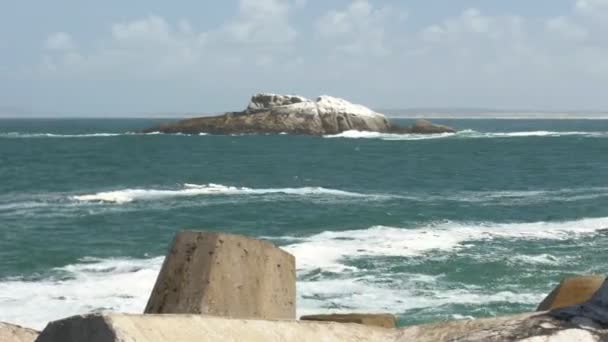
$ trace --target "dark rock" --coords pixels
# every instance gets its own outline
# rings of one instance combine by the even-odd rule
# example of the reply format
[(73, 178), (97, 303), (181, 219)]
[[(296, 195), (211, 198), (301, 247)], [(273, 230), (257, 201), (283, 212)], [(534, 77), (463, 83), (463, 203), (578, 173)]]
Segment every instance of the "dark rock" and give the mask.
[(404, 127), (393, 124), (390, 129), (390, 133), (403, 134), (433, 134), (450, 133), (454, 133), (457, 131), (453, 128), (448, 126), (434, 124), (427, 120), (419, 120), (413, 125)]

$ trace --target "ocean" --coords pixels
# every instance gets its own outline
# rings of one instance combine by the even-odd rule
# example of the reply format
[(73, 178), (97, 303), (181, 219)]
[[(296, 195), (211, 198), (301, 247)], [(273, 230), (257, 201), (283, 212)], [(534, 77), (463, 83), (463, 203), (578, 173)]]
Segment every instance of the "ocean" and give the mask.
[(532, 311), (561, 278), (572, 274), (608, 273), (608, 120), (433, 120), (459, 129), (459, 133), (422, 136), (352, 132), (322, 137), (277, 135), (197, 136), (128, 133), (158, 124), (161, 120), (129, 119), (4, 119), (0, 121), (0, 320), (42, 329), (48, 321), (82, 313), (112, 311), (140, 313), (143, 309), (174, 233), (183, 229), (213, 230), (248, 235), (272, 241), (296, 256), (298, 273), (298, 313), (357, 312), (390, 312), (398, 315), (400, 325), (482, 317)]

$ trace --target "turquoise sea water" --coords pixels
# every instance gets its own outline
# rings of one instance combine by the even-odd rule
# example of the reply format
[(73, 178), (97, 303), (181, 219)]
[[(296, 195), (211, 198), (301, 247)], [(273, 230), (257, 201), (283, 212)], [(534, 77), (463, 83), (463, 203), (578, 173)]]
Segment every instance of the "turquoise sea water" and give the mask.
[(298, 257), (298, 313), (366, 311), (397, 313), (403, 325), (442, 320), (487, 316), (532, 310), (563, 275), (608, 272), (608, 157), (608, 121), (578, 120), (435, 120), (459, 128), (459, 134), (420, 136), (348, 132), (337, 136), (319, 137), (276, 135), (215, 136), (145, 135), (126, 133), (157, 124), (159, 120), (4, 120), (0, 120), (0, 320), (41, 328), (47, 321), (79, 313), (105, 311), (142, 312), (167, 247), (176, 231), (183, 229), (207, 229), (250, 235), (271, 240)]

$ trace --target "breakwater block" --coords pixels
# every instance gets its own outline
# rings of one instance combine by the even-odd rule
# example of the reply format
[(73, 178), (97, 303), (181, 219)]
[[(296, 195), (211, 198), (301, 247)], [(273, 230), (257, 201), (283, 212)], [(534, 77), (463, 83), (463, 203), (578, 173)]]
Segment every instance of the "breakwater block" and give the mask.
[(559, 320), (542, 313), (531, 313), (521, 315), (423, 325), (399, 329), (388, 329), (357, 324), (348, 324), (329, 322), (282, 320), (246, 320), (198, 315), (131, 315), (117, 314), (82, 316), (77, 316), (49, 323), (36, 342), (215, 342), (219, 341), (276, 342), (332, 342), (336, 341), (381, 342), (490, 342), (494, 341), (549, 342), (595, 342), (608, 340), (608, 330), (598, 327), (580, 327), (573, 323)]
[(370, 326), (374, 326), (386, 328), (396, 328), (396, 319), (394, 315), (390, 314), (329, 314), (327, 315), (311, 315), (303, 316), (299, 319), (309, 321), (320, 321), (344, 323), (355, 323)]
[(296, 285), (295, 258), (269, 242), (231, 234), (208, 232), (182, 231), (178, 233), (165, 260), (145, 310), (146, 314), (200, 314), (239, 318), (282, 319), (295, 319)]
[(41, 334), (37, 342), (124, 342), (128, 341), (147, 342), (206, 342), (229, 341), (265, 342), (340, 341), (395, 341), (394, 330), (363, 326), (364, 325), (320, 322), (309, 322), (289, 320), (283, 321), (243, 320), (197, 315), (113, 315), (78, 316), (50, 323)]
[(0, 322), (0, 342), (34, 342), (38, 336), (39, 332), (34, 330), (15, 325)]
[(562, 308), (584, 303), (591, 299), (594, 294), (599, 290), (606, 278), (605, 276), (595, 275), (590, 276), (583, 276), (571, 277), (563, 279), (559, 285), (542, 301), (537, 309), (539, 311), (544, 311)]

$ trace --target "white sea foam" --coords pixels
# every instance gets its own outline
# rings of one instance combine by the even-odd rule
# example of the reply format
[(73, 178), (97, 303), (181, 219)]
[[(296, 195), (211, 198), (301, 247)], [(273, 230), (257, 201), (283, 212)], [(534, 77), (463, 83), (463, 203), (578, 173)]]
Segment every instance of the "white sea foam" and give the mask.
[(401, 134), (385, 133), (366, 131), (349, 130), (338, 134), (332, 135), (325, 135), (324, 138), (340, 138), (363, 139), (370, 139), (393, 140), (419, 140), (434, 139), (450, 137), (457, 135), (454, 133), (428, 134)]
[[(107, 137), (130, 136), (142, 136), (159, 135), (165, 133), (158, 132), (140, 133), (136, 132), (116, 133), (92, 133), (70, 134), (46, 133), (39, 133), (17, 132), (0, 132), (0, 138), (16, 138), (14, 139), (23, 138), (21, 139), (28, 138), (100, 138)], [(174, 134), (164, 134), (173, 136), (178, 135), (185, 135), (181, 133), (176, 133)], [(198, 135), (202, 136), (207, 135), (207, 133), (201, 133)]]
[[(142, 313), (163, 261), (163, 256), (145, 259), (96, 259), (84, 258), (79, 263), (55, 269), (57, 276), (35, 281), (28, 281), (20, 279), (9, 279), (0, 281), (0, 321), (8, 322), (38, 329), (42, 329), (49, 321), (80, 314), (103, 312)], [(399, 277), (407, 279), (406, 283), (395, 289), (372, 283), (370, 278), (362, 277), (339, 279), (326, 279), (314, 281), (298, 281), (297, 287), (298, 295), (297, 310), (299, 315), (328, 311), (335, 312), (403, 312), (411, 309), (424, 308), (437, 308), (443, 305), (458, 304), (469, 304), (480, 305), (499, 302), (534, 304), (539, 302), (543, 297), (543, 293), (516, 293), (509, 291), (494, 292), (478, 288), (441, 289), (435, 286), (422, 290), (415, 285), (424, 282), (431, 285), (436, 283), (436, 277), (413, 274), (408, 275), (400, 274)]]
[(514, 256), (508, 260), (510, 263), (521, 264), (526, 264), (549, 265), (558, 265), (562, 262), (568, 262), (573, 257), (563, 256), (557, 257), (551, 254), (543, 253), (544, 254), (530, 255), (518, 255)]
[(531, 131), (509, 132), (481, 132), (470, 130), (462, 130), (455, 133), (425, 134), (403, 134), (385, 133), (361, 131), (352, 130), (333, 135), (325, 135), (324, 138), (339, 138), (362, 139), (397, 140), (421, 140), (432, 139), (455, 138), (463, 139), (468, 138), (510, 138), (533, 137), (551, 137), (574, 136), (578, 136), (586, 138), (608, 138), (608, 132), (595, 132), (573, 131)]
[[(361, 312), (371, 313), (376, 312), (388, 312), (401, 313), (409, 310), (427, 308), (440, 309), (441, 306), (462, 304), (477, 305), (481, 306), (493, 303), (504, 303), (534, 305), (540, 302), (545, 293), (527, 292), (499, 291), (495, 292), (486, 289), (461, 287), (457, 289), (440, 288), (436, 286), (423, 290), (418, 284), (410, 283), (394, 288), (369, 283), (365, 279), (349, 278), (347, 279), (332, 279), (317, 281), (302, 281), (298, 283), (298, 315), (317, 313), (324, 311), (330, 311), (334, 313)], [(408, 275), (399, 275), (403, 277), (408, 277)]]
[(0, 133), (0, 138), (81, 138), (104, 137), (112, 137), (124, 135), (120, 133), (98, 133), (76, 134), (66, 134), (44, 133), (33, 133), (11, 132), (5, 133)]
[(594, 199), (608, 196), (608, 187), (582, 187), (580, 188), (546, 189), (530, 190), (516, 190), (462, 191), (434, 194), (418, 194), (412, 193), (401, 197), (412, 200), (424, 202), (447, 201), (479, 203), (484, 203), (492, 205), (525, 205), (538, 203), (555, 202), (572, 202), (576, 201)]
[(196, 184), (185, 184), (180, 189), (127, 189), (90, 194), (73, 196), (73, 200), (91, 202), (111, 202), (121, 204), (141, 200), (156, 200), (175, 197), (187, 197), (207, 195), (257, 195), (280, 194), (296, 196), (324, 196), (347, 197), (366, 197), (367, 195), (357, 193), (319, 187), (315, 187), (264, 189), (256, 189), (241, 187), (228, 186), (217, 184), (198, 185)]
[(133, 313), (142, 313), (147, 299), (155, 282), (163, 257), (146, 259), (124, 259), (82, 260), (82, 263), (68, 266), (54, 270), (62, 276), (35, 281), (28, 281), (16, 279), (0, 281), (0, 320), (39, 329), (43, 328), (49, 321), (84, 313), (109, 311)]
[[(367, 229), (338, 232), (330, 231), (302, 238), (286, 237), (280, 238), (291, 243), (283, 248), (295, 255), (301, 279), (298, 283), (298, 313), (360, 311), (405, 312), (412, 309), (425, 309), (440, 310), (441, 306), (458, 304), (479, 306), (497, 303), (536, 304), (543, 298), (546, 289), (517, 291), (517, 284), (497, 289), (457, 283), (445, 283), (442, 275), (391, 273), (373, 274), (366, 270), (347, 269), (344, 263), (346, 258), (392, 256), (413, 256), (436, 250), (447, 251), (467, 248), (471, 242), (500, 238), (513, 239), (571, 239), (583, 234), (590, 234), (608, 226), (608, 217), (564, 222), (511, 223), (467, 223), (446, 222), (410, 228), (374, 227)], [(45, 278), (31, 281), (17, 278), (0, 280), (0, 320), (40, 329), (49, 321), (77, 314), (109, 311), (140, 313), (144, 308), (162, 263), (163, 257), (141, 259), (101, 259), (85, 258), (74, 264), (52, 270), (51, 275)], [(546, 264), (554, 261), (554, 257), (546, 253), (519, 257), (519, 262)], [(310, 272), (319, 269), (326, 271), (345, 271), (334, 277), (312, 276)]]
[(305, 272), (320, 269), (336, 272), (354, 269), (344, 262), (348, 258), (382, 256), (400, 256), (404, 257), (422, 255), (431, 251), (446, 251), (463, 249), (473, 242), (484, 241), (496, 239), (553, 240), (571, 239), (584, 234), (590, 234), (608, 228), (608, 218), (591, 218), (574, 221), (558, 222), (515, 223), (477, 223), (445, 222), (409, 228), (404, 228), (377, 226), (368, 229), (340, 231), (329, 231), (303, 238), (298, 242), (289, 245), (284, 248), (296, 256), (298, 261), (298, 269)]

